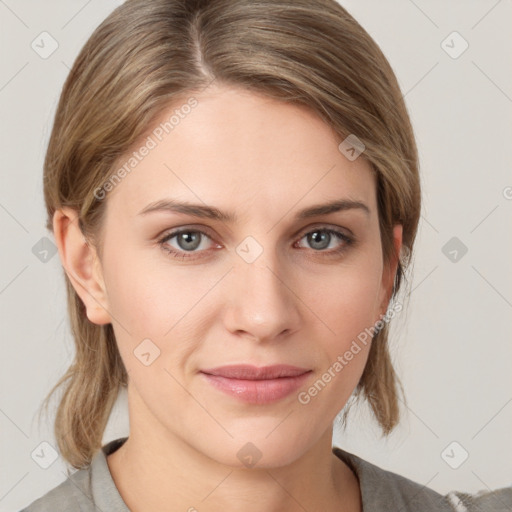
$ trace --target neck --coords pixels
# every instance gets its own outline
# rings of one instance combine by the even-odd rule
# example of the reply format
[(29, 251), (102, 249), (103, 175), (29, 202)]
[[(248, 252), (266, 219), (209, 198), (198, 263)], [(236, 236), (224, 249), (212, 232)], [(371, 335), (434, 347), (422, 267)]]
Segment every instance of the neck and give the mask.
[(325, 512), (360, 512), (362, 508), (358, 481), (351, 469), (332, 452), (332, 428), (324, 433), (311, 449), (301, 455), (291, 463), (269, 467), (240, 468), (223, 464), (199, 451), (156, 421), (150, 424), (140, 421), (130, 420), (130, 436), (122, 446), (106, 458), (114, 481), (121, 495), (131, 512), (180, 510), (192, 512), (219, 511), (227, 512), (243, 510), (247, 512), (288, 512), (321, 510)]

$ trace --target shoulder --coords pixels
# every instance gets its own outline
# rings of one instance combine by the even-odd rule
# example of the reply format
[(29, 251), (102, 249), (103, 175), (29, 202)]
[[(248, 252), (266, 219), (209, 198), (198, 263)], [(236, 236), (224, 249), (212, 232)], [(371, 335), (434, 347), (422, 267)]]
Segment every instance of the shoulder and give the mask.
[(67, 477), (64, 481), (30, 504), (20, 512), (67, 512), (74, 510), (85, 512), (95, 509), (92, 500), (90, 482), (90, 467), (76, 471)]
[(106, 457), (118, 448), (126, 441), (127, 437), (112, 440), (104, 446), (94, 455), (90, 465), (71, 474), (60, 484), (30, 504), (19, 512), (70, 512), (74, 511), (87, 512), (96, 512), (100, 510), (112, 512), (129, 512), (128, 508), (121, 498), (109, 471)]
[(391, 510), (399, 510), (403, 512), (454, 512), (447, 498), (426, 486), (413, 481), (396, 473), (381, 468), (355, 455), (338, 448), (333, 448), (334, 453), (351, 466), (357, 475), (360, 485), (364, 512), (383, 512)]
[(333, 447), (333, 452), (351, 467), (359, 478), (364, 512), (386, 512), (390, 510), (399, 510), (403, 512), (471, 512), (501, 512), (512, 510), (512, 487), (493, 491), (471, 494), (453, 492), (443, 495), (427, 487), (391, 471), (385, 470), (355, 455), (345, 451), (337, 447)]
[(490, 512), (510, 512), (512, 509), (512, 484), (511, 486), (489, 491), (482, 491), (472, 494), (456, 491), (449, 492), (447, 497), (453, 505), (453, 510), (457, 512), (479, 512), (483, 511)]

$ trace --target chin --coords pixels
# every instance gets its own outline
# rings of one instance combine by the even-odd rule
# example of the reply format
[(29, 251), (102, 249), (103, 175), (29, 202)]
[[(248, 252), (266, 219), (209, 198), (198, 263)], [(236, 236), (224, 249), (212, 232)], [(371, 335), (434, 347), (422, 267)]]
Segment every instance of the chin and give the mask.
[(272, 428), (266, 428), (252, 434), (242, 430), (230, 431), (234, 438), (228, 438), (227, 433), (223, 439), (209, 439), (209, 445), (205, 447), (204, 453), (211, 458), (222, 464), (232, 467), (252, 469), (274, 468), (281, 467), (291, 464), (309, 450), (314, 441), (309, 440), (305, 435), (304, 431), (297, 427), (293, 431), (289, 428), (275, 427), (280, 423), (274, 421)]

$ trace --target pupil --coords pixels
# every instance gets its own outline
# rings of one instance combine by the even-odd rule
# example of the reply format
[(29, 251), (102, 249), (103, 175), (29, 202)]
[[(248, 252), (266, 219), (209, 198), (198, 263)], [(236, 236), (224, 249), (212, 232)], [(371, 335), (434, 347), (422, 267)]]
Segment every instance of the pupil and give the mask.
[[(312, 233), (310, 238), (311, 238), (313, 247), (322, 249), (327, 247), (329, 244), (329, 240), (330, 236), (328, 233), (321, 231), (317, 231), (313, 233)], [(325, 243), (327, 240), (327, 244)], [(316, 245), (319, 244), (320, 246)]]
[(180, 244), (180, 246), (184, 249), (194, 249), (198, 246), (197, 242), (199, 239), (198, 233), (190, 232), (185, 232), (181, 233), (179, 238)]

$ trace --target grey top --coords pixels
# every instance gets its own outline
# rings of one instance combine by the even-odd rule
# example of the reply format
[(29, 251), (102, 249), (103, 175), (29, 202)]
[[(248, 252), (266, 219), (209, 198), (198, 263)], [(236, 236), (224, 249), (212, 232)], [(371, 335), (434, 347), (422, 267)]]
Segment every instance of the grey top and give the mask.
[[(442, 495), (430, 489), (397, 474), (383, 469), (375, 465), (337, 447), (333, 447), (333, 452), (353, 469), (360, 483), (363, 512), (512, 512), (512, 486), (493, 491), (470, 494), (453, 491), (446, 495)], [(119, 493), (116, 487), (109, 470), (106, 457), (126, 442), (127, 436), (112, 441), (103, 446), (93, 458), (89, 467), (74, 472), (63, 482), (19, 512), (130, 512)]]

